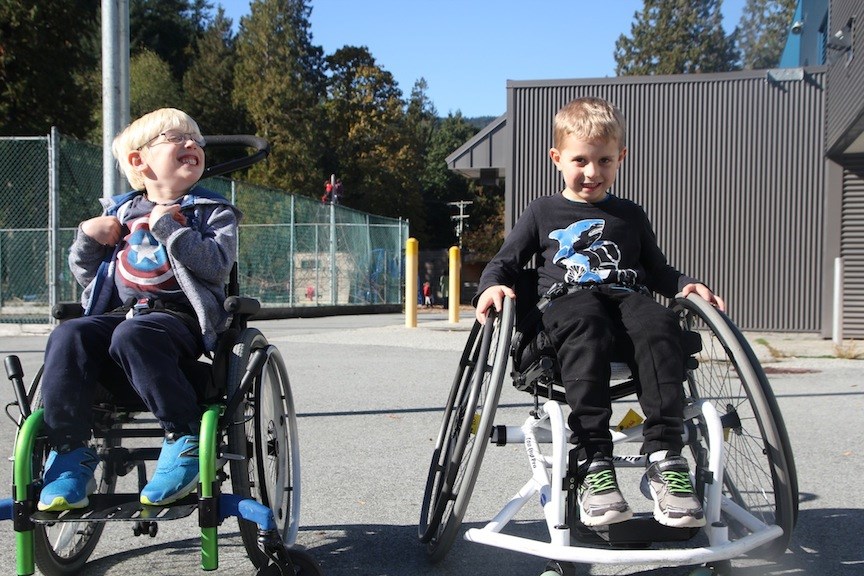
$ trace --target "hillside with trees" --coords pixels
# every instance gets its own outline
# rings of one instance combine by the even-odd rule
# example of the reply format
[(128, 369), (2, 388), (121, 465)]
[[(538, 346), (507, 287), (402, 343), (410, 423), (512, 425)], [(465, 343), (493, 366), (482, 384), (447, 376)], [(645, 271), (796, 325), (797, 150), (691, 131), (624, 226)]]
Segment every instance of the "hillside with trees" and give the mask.
[[(503, 220), (502, 190), (494, 188), (483, 189), (448, 170), (443, 159), (494, 118), (468, 119), (457, 112), (441, 119), (427, 95), (426, 81), (419, 77), (406, 93), (366, 46), (342, 46), (329, 55), (314, 43), (310, 22), (312, 0), (251, 0), (248, 14), (235, 23), (210, 0), (130, 0), (130, 111), (133, 118), (161, 106), (182, 108), (196, 118), (205, 133), (255, 133), (272, 143), (272, 156), (243, 175), (246, 180), (314, 198), (321, 197), (324, 182), (332, 173), (343, 179), (345, 206), (385, 216), (407, 218), (423, 249), (445, 248), (456, 243), (449, 202), (472, 200), (471, 219), (462, 241), (466, 250), (485, 256), (497, 249)], [(0, 5), (0, 136), (46, 135), (56, 125), (62, 133), (101, 144), (100, 6), (89, 0), (4, 0)], [(670, 74), (712, 72), (777, 65), (795, 0), (748, 0), (739, 26), (728, 35), (721, 26), (721, 0), (645, 0), (643, 10), (635, 14), (630, 36), (622, 35), (615, 44), (617, 74)]]

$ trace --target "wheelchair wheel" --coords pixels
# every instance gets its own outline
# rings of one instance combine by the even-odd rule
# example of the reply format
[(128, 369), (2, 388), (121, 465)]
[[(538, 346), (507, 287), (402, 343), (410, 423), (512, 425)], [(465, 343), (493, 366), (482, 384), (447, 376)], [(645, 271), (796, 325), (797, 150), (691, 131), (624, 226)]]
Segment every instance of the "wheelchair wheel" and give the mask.
[(421, 511), (419, 539), (427, 545), (427, 552), (432, 562), (440, 561), (450, 549), (460, 528), (489, 438), (509, 356), (509, 349), (514, 321), (514, 307), (511, 299), (505, 299), (505, 305), (499, 319), (493, 311), (484, 326), (475, 323), (465, 348), (446, 404), (444, 417), (430, 465)]
[[(711, 401), (721, 418), (724, 430), (726, 456), (723, 479), (724, 495), (767, 524), (780, 526), (785, 534), (754, 551), (755, 555), (769, 558), (781, 554), (787, 549), (798, 514), (798, 491), (797, 478), (789, 438), (777, 403), (767, 378), (750, 346), (741, 333), (726, 316), (699, 297), (677, 298), (672, 305), (679, 315), (683, 328), (698, 332), (702, 340), (702, 351), (698, 359), (698, 367), (688, 371), (686, 387), (691, 399)], [(725, 518), (732, 536), (746, 534), (746, 529), (731, 518)]]
[[(94, 550), (106, 524), (102, 522), (60, 522), (52, 524), (36, 524), (34, 531), (34, 558), (39, 571), (46, 576), (62, 576), (76, 574), (82, 569)], [(115, 490), (117, 475), (101, 460), (95, 471), (96, 494), (112, 494)], [(45, 461), (47, 460), (49, 448), (44, 438), (39, 438), (34, 449), (33, 474), (34, 478), (41, 478)], [(119, 439), (94, 438), (91, 444), (99, 454), (106, 448), (119, 446)], [(32, 388), (32, 407), (39, 410), (43, 407), (38, 382)], [(37, 378), (42, 375), (40, 370)]]
[[(228, 430), (228, 452), (244, 457), (239, 460), (230, 460), (230, 470), (234, 494), (255, 499), (271, 509), (283, 542), (290, 547), (294, 542), (298, 531), (300, 491), (299, 485), (300, 471), (298, 438), (296, 416), (286, 368), (278, 352), (257, 329), (248, 328), (243, 330), (231, 353), (228, 370), (228, 395), (238, 388), (253, 354), (267, 354), (267, 359), (240, 405)], [(255, 567), (267, 566), (269, 559), (258, 547), (258, 528), (255, 523), (239, 519), (241, 537)]]

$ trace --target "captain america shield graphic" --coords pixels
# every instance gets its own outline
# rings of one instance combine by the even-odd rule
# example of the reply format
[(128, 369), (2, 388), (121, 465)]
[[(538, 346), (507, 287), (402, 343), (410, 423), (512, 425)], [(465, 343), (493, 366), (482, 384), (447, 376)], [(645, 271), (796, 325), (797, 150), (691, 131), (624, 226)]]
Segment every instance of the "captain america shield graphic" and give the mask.
[(170, 264), (165, 247), (159, 243), (149, 230), (149, 215), (137, 218), (128, 223), (130, 232), (126, 238), (126, 242), (118, 257), (118, 271), (122, 282), (131, 289), (146, 293), (160, 293), (178, 291), (179, 287)]

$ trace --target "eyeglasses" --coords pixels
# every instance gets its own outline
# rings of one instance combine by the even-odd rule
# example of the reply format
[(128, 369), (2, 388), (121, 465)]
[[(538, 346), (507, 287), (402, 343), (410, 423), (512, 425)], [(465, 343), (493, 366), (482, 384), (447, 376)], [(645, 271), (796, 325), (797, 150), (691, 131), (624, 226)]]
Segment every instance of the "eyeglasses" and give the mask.
[[(145, 146), (153, 146), (164, 143), (170, 143), (176, 145), (185, 143), (189, 140), (195, 142), (198, 146), (202, 148), (206, 146), (206, 141), (203, 136), (191, 133), (183, 133), (172, 131), (161, 133), (152, 138), (139, 148), (139, 150)], [(155, 140), (161, 136), (165, 138), (162, 141), (150, 144)]]

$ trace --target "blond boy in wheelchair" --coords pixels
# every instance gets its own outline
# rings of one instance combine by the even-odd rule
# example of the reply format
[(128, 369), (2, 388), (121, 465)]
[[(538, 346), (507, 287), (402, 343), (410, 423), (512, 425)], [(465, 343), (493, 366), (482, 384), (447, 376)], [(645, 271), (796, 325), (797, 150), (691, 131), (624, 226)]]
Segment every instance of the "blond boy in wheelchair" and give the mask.
[(625, 521), (634, 515), (619, 489), (612, 457), (613, 445), (609, 427), (612, 411), (609, 391), (610, 365), (617, 335), (623, 337), (633, 354), (633, 365), (641, 385), (637, 395), (645, 415), (643, 453), (648, 455), (646, 471), (654, 504), (654, 519), (671, 527), (697, 527), (705, 525), (704, 513), (692, 485), (687, 461), (681, 456), (683, 425), (683, 354), (680, 343), (680, 329), (675, 315), (651, 296), (655, 292), (667, 297), (694, 292), (723, 311), (725, 304), (707, 286), (671, 267), (658, 246), (652, 227), (641, 206), (610, 193), (618, 169), (627, 154), (625, 124), (621, 111), (603, 99), (586, 97), (574, 100), (559, 110), (554, 119), (554, 145), (548, 154), (565, 181), (562, 192), (536, 199), (525, 209), (499, 251), (482, 272), (476, 300), (476, 318), (483, 324), (491, 306), (500, 312), (504, 298), (516, 298), (514, 288), (520, 270), (535, 256), (539, 278), (538, 293), (552, 299), (542, 315), (540, 327), (555, 348), (570, 414), (568, 420), (573, 448), (569, 453), (568, 473), (577, 478), (580, 521), (587, 526), (600, 526)]
[(63, 322), (51, 334), (46, 347), (42, 389), (46, 430), (52, 450), (48, 456), (38, 510), (49, 511), (84, 508), (96, 487), (93, 474), (100, 459), (89, 443), (93, 424), (93, 405), (97, 383), (118, 399), (134, 399), (136, 394), (166, 432), (154, 475), (141, 491), (140, 501), (147, 505), (166, 505), (194, 492), (198, 481), (198, 435), (201, 415), (195, 382), (190, 382), (179, 367), (182, 359), (194, 359), (215, 348), (218, 334), (226, 329), (230, 320), (222, 305), (225, 285), (236, 259), (238, 211), (224, 198), (196, 185), (205, 168), (204, 141), (196, 121), (180, 110), (164, 108), (145, 115), (130, 124), (114, 140), (112, 150), (134, 190), (103, 201), (104, 213), (81, 223), (68, 257), (71, 271), (81, 286), (84, 316)]

